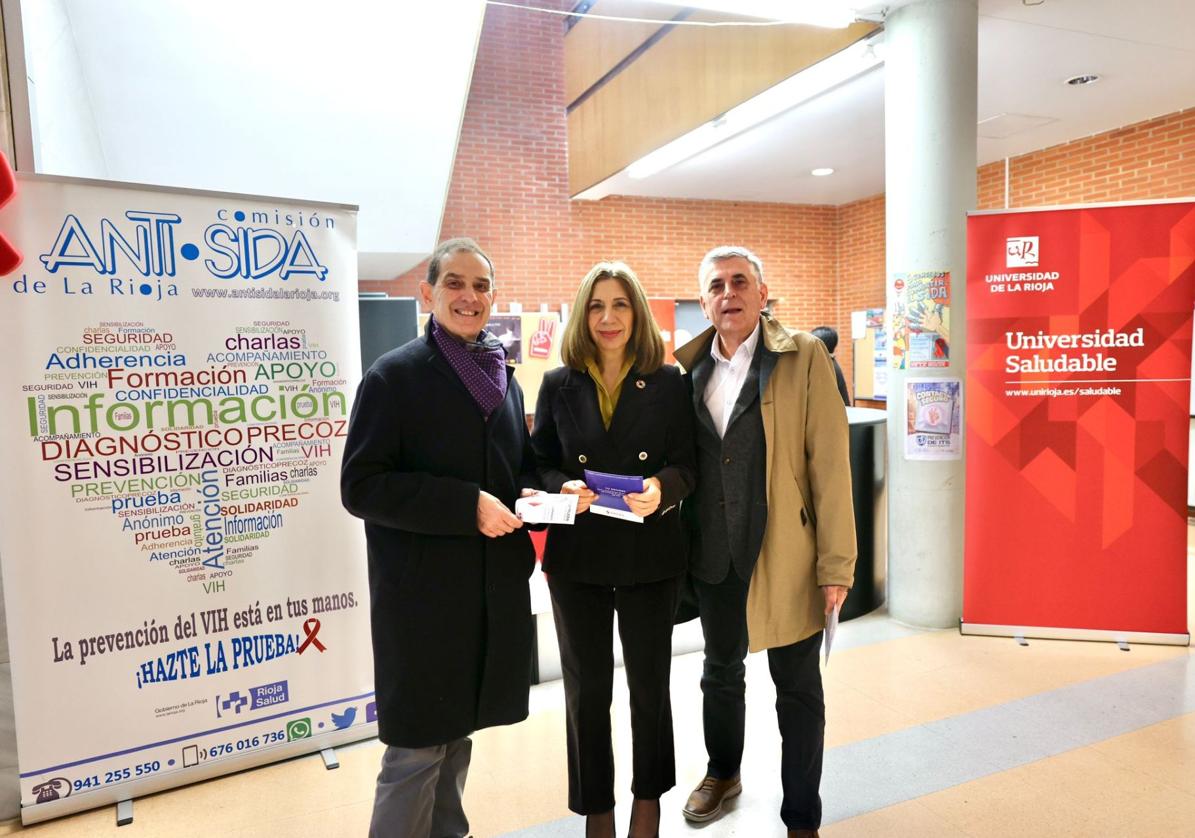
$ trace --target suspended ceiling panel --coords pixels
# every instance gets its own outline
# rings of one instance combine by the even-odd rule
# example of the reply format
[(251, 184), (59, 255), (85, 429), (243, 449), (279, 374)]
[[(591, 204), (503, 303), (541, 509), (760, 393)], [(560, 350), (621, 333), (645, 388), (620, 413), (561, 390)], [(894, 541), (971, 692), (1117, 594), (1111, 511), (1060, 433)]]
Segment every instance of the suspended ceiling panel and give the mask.
[[(978, 73), (979, 163), (1015, 156), (1195, 106), (1195, 2), (1187, 0), (1049, 0), (1030, 6), (1019, 0), (980, 0)], [(634, 180), (622, 172), (603, 182), (593, 195), (618, 194), (684, 198), (842, 204), (884, 191), (883, 148), (884, 120), (883, 67), (648, 179)], [(1099, 73), (1101, 81), (1085, 87), (1066, 86), (1065, 79), (1083, 73)], [(816, 179), (809, 172), (815, 167), (834, 167), (835, 175)]]

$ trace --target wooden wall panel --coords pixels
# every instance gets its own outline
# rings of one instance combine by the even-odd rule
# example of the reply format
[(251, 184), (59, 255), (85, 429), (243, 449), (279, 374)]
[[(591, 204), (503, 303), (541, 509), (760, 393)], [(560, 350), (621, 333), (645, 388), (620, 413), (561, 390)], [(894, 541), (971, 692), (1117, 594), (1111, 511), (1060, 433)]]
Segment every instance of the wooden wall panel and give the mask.
[[(640, 157), (704, 123), (788, 77), (866, 36), (877, 27), (873, 23), (858, 23), (841, 30), (796, 26), (754, 27), (675, 27), (568, 114), (569, 189), (572, 196), (612, 175)], [(571, 46), (566, 40), (566, 57)]]
[[(661, 28), (661, 24), (604, 21), (582, 17), (566, 34), (564, 55), (565, 103), (570, 106), (576, 99)], [(588, 13), (658, 20), (669, 20), (679, 10), (666, 5), (638, 0), (595, 0)]]

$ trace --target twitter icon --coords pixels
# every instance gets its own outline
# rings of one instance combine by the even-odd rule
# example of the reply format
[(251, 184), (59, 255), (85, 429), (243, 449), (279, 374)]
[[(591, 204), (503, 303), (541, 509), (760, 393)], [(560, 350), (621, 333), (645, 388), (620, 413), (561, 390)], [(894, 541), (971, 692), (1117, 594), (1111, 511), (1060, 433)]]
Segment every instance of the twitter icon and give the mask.
[(352, 725), (356, 714), (356, 706), (350, 706), (339, 714), (332, 712), (331, 717), (335, 729), (345, 729)]

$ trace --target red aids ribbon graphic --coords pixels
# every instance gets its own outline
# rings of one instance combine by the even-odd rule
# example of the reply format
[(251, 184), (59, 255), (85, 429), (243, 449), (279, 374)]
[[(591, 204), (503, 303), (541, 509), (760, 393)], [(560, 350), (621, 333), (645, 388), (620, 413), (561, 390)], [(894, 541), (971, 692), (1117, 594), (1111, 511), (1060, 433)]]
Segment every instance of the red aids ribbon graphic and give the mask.
[[(21, 263), (23, 258), (21, 253), (6, 236), (0, 233), (0, 275), (7, 275), (16, 269)], [(16, 182), (14, 173), (6, 157), (0, 153), (0, 208), (5, 205), (16, 195)]]
[(310, 618), (304, 622), (302, 627), (306, 637), (297, 650), (297, 654), (302, 654), (308, 646), (314, 645), (316, 649), (322, 653), (327, 649), (317, 638), (320, 627), (320, 621), (314, 618)]

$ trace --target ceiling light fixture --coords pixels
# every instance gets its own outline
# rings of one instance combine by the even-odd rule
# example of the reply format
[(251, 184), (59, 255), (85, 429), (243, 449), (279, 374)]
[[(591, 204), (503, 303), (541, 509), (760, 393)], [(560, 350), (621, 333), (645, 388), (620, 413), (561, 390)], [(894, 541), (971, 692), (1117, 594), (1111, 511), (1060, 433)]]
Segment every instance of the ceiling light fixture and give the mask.
[(811, 169), (811, 175), (818, 177), (823, 177), (831, 175), (836, 171), (832, 168), (828, 167), (822, 167), (818, 168)]
[(1080, 86), (1089, 85), (1100, 81), (1101, 77), (1097, 74), (1083, 74), (1076, 75), (1066, 79), (1065, 84), (1072, 86)]
[(883, 37), (881, 33), (867, 40), (853, 45), (793, 75), (723, 114), (642, 157), (626, 168), (626, 174), (633, 179), (643, 179), (670, 168), (802, 104), (871, 70), (883, 62), (874, 46)]
[(789, 0), (654, 0), (665, 4), (788, 23), (799, 24), (828, 28), (844, 28), (854, 23), (857, 17), (849, 0), (806, 0), (797, 4)]

